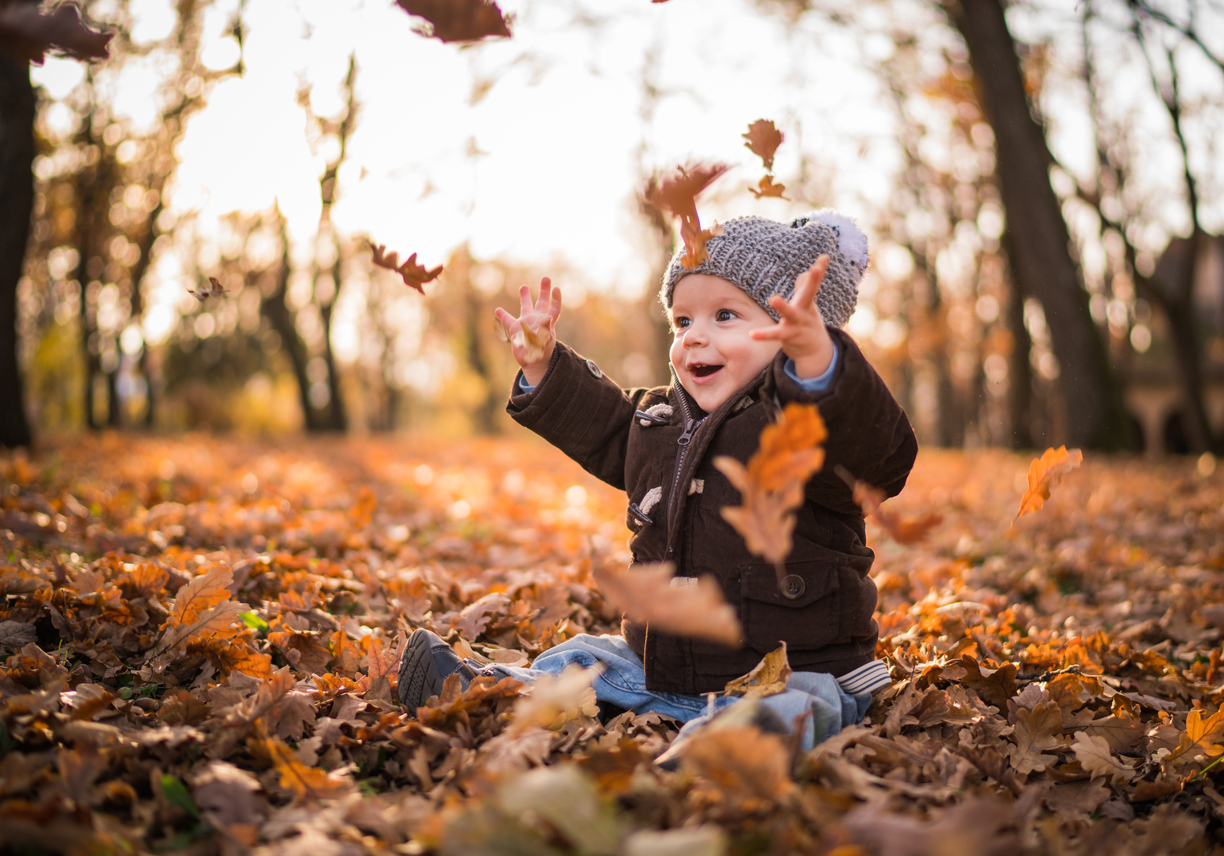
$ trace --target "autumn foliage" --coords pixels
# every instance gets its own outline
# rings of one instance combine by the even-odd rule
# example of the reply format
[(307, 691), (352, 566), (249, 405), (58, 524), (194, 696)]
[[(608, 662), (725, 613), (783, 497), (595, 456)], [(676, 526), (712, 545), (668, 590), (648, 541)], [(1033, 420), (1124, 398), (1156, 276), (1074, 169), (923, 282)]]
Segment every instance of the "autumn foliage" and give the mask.
[[(924, 451), (894, 514), (902, 519), (945, 518), (914, 545), (899, 544), (872, 518), (867, 527), (880, 594), (878, 652), (895, 676), (863, 722), (808, 753), (751, 725), (751, 703), (786, 680), (786, 657), (778, 651), (727, 692), (748, 697), (742, 712), (694, 741), (674, 772), (652, 764), (674, 738), (677, 724), (655, 713), (598, 718), (587, 673), (572, 672), (529, 691), (513, 679), (478, 678), (466, 692), (452, 678), (439, 697), (410, 713), (396, 702), (397, 656), (410, 629), (431, 627), (468, 657), (519, 665), (578, 632), (613, 632), (620, 617), (594, 570), (624, 567), (624, 498), (537, 443), (411, 439), (272, 444), (105, 435), (0, 458), (0, 823), (5, 845), (61, 852), (478, 852), (589, 853), (1194, 853), (1222, 830), (1216, 782), (1224, 764), (1224, 679), (1219, 646), (1224, 627), (1224, 474), (1203, 475), (1190, 463), (1086, 460), (1053, 490), (1041, 510), (1009, 525), (1028, 484), (1028, 456)], [(782, 427), (762, 445), (802, 449), (788, 434)], [(776, 487), (786, 473), (760, 465), (757, 480)]]

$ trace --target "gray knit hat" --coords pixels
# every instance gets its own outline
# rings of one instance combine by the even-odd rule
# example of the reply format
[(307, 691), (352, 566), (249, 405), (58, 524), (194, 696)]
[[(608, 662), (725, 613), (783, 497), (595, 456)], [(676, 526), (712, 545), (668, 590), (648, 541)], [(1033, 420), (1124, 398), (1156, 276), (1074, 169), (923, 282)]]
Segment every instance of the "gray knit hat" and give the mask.
[(776, 320), (780, 317), (767, 302), (772, 295), (779, 294), (788, 300), (792, 297), (796, 277), (810, 267), (821, 254), (829, 254), (829, 265), (816, 300), (826, 324), (840, 329), (855, 310), (859, 283), (868, 264), (868, 245), (866, 237), (851, 219), (830, 209), (821, 209), (786, 224), (754, 216), (731, 219), (723, 225), (723, 233), (706, 241), (708, 258), (695, 268), (687, 269), (682, 265), (683, 246), (673, 257), (664, 276), (660, 296), (665, 308), (670, 309), (675, 286), (687, 274), (702, 273), (717, 276), (738, 286)]

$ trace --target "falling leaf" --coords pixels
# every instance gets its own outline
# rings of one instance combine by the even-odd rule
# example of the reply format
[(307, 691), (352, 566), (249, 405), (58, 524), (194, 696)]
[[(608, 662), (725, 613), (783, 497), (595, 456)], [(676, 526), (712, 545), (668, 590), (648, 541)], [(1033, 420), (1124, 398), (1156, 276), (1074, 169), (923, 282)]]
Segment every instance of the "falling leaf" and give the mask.
[(301, 762), (287, 745), (275, 738), (268, 738), (261, 742), (280, 778), (280, 785), (294, 794), (296, 798), (303, 801), (314, 802), (325, 799), (332, 799), (348, 794), (352, 789), (352, 782), (346, 776), (307, 766)]
[(790, 774), (790, 756), (783, 741), (777, 736), (752, 727), (709, 729), (694, 735), (686, 744), (679, 760), (683, 768), (709, 781), (726, 796), (771, 801), (787, 795), (794, 787)]
[(784, 691), (792, 672), (786, 653), (787, 647), (784, 640), (779, 648), (764, 656), (758, 665), (745, 675), (728, 682), (724, 690), (725, 695), (742, 696), (749, 698), (760, 698), (775, 695)]
[(508, 325), (498, 316), (494, 316), (495, 332), (499, 340), (523, 349), (525, 359), (529, 362), (540, 362), (543, 358), (545, 349), (549, 340), (546, 329), (540, 326), (528, 324), (522, 324), (518, 330), (512, 334)]
[(517, 702), (514, 709), (513, 733), (519, 733), (531, 727), (557, 727), (577, 712), (590, 718), (598, 715), (595, 692), (591, 685), (603, 667), (597, 665), (589, 668), (571, 665), (557, 675), (545, 675), (530, 685), (526, 695)]
[(397, 4), (411, 15), (425, 19), (429, 25), (421, 30), (424, 35), (436, 38), (445, 43), (475, 41), (489, 37), (510, 38), (512, 18), (503, 14), (496, 3), (491, 0), (396, 0)]
[(373, 263), (377, 266), (394, 271), (400, 274), (405, 284), (423, 294), (423, 285), (437, 278), (443, 270), (443, 266), (439, 265), (430, 270), (416, 263), (417, 255), (414, 251), (401, 265), (397, 251), (387, 251), (386, 245), (369, 242), (372, 252)]
[(656, 178), (650, 179), (645, 192), (646, 201), (660, 211), (668, 213), (680, 220), (680, 230), (685, 252), (682, 262), (687, 269), (695, 268), (707, 258), (706, 241), (722, 233), (722, 228), (716, 224), (709, 230), (702, 230), (696, 206), (696, 197), (710, 184), (729, 168), (720, 163), (709, 167), (699, 164), (691, 167), (679, 166), (676, 174), (660, 181)]
[(772, 175), (765, 175), (760, 179), (756, 188), (748, 187), (754, 198), (774, 198), (787, 199), (784, 195), (785, 189), (785, 185), (779, 184), (774, 184)]
[(1107, 741), (1102, 737), (1090, 735), (1084, 732), (1077, 732), (1074, 737), (1071, 748), (1083, 768), (1090, 773), (1093, 778), (1102, 777), (1114, 783), (1131, 782), (1136, 776), (1135, 770), (1114, 756)]
[(784, 135), (776, 127), (772, 120), (759, 119), (750, 124), (747, 132), (741, 136), (747, 141), (744, 145), (754, 154), (760, 157), (766, 170), (772, 171), (775, 152), (783, 141)]
[(803, 503), (806, 481), (824, 465), (824, 449), (820, 445), (828, 435), (816, 405), (791, 403), (787, 405), (776, 422), (765, 428), (760, 435), (760, 446), (746, 466), (729, 456), (717, 456), (712, 463), (742, 495), (742, 506), (721, 508), (721, 514), (744, 539), (749, 551), (780, 567), (791, 551), (796, 509)]
[(1064, 445), (1057, 449), (1048, 448), (1039, 459), (1033, 459), (1028, 474), (1028, 488), (1021, 500), (1020, 508), (1016, 515), (1016, 519), (1026, 514), (1039, 510), (1050, 496), (1051, 489), (1068, 473), (1079, 466), (1083, 459), (1082, 451), (1075, 449), (1068, 451)]
[(42, 65), (47, 50), (55, 50), (80, 59), (100, 59), (109, 57), (108, 45), (114, 34), (94, 31), (83, 24), (78, 8), (73, 3), (65, 3), (49, 14), (41, 14), (37, 3), (23, 2), (0, 3), (0, 49), (21, 61)]
[(720, 585), (708, 576), (676, 578), (671, 563), (657, 565), (635, 566), (623, 571), (600, 570), (593, 574), (608, 601), (631, 620), (649, 623), (652, 629), (682, 636), (706, 639), (737, 647), (742, 639), (742, 629), (733, 608), (725, 601)]
[(208, 277), (208, 285), (197, 290), (188, 289), (188, 293), (194, 296), (203, 303), (213, 297), (223, 297), (227, 292), (216, 277)]
[(852, 487), (854, 501), (861, 507), (865, 517), (871, 516), (888, 535), (901, 544), (911, 545), (922, 542), (929, 533), (943, 522), (943, 516), (935, 512), (929, 512), (917, 518), (902, 518), (884, 510), (882, 506), (887, 498), (885, 492), (853, 477), (845, 468), (838, 465), (834, 470)]

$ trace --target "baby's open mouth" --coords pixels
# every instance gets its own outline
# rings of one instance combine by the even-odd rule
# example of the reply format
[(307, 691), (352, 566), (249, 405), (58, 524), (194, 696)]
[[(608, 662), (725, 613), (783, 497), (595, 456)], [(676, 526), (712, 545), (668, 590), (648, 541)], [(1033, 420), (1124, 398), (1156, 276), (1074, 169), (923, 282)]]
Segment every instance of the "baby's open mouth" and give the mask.
[(696, 377), (702, 378), (710, 376), (722, 369), (723, 365), (695, 365), (690, 368), (690, 373)]

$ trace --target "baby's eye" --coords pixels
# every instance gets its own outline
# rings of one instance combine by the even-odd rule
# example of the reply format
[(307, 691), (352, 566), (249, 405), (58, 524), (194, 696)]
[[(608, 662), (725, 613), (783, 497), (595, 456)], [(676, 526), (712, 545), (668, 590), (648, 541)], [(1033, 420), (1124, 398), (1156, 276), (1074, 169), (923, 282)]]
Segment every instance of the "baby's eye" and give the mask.
[(727, 309), (719, 309), (716, 314), (716, 320), (720, 322), (729, 321), (737, 317), (734, 311)]
[(680, 329), (689, 326), (692, 322), (686, 317), (677, 317), (672, 321), (674, 329)]

